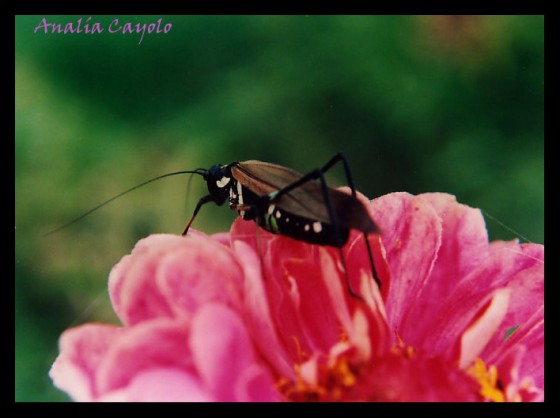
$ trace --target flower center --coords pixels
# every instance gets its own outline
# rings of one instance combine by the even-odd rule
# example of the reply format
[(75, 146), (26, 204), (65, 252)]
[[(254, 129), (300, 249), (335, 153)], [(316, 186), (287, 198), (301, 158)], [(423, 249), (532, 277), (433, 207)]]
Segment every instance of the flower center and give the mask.
[(297, 364), (293, 366), (297, 376), (295, 382), (282, 379), (278, 385), (281, 393), (285, 396), (286, 400), (293, 401), (337, 401), (347, 397), (344, 395), (355, 385), (358, 379), (358, 370), (350, 364), (347, 358), (342, 356), (317, 360), (316, 364), (310, 365), (313, 369), (314, 378), (310, 379), (306, 374), (306, 365)]
[(480, 395), (489, 401), (498, 402), (504, 402), (505, 398), (504, 389), (499, 379), (497, 368), (493, 365), (487, 368), (486, 364), (478, 357), (475, 362), (467, 371), (471, 376), (475, 378), (480, 385)]

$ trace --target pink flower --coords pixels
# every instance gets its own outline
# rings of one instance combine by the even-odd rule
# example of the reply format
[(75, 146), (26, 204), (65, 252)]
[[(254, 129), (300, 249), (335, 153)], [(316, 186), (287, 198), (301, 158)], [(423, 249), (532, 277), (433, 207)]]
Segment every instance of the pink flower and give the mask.
[(77, 400), (231, 400), (254, 401), (291, 400), (467, 401), (513, 401), (542, 400), (544, 387), (544, 249), (541, 245), (506, 242), (489, 243), (481, 212), (457, 203), (452, 195), (440, 194), (411, 195), (397, 192), (365, 203), (383, 234), (370, 237), (376, 269), (382, 284), (380, 293), (374, 282), (363, 237), (354, 230), (343, 250), (352, 288), (362, 295), (363, 300), (349, 296), (338, 249), (307, 244), (256, 229), (255, 224), (237, 219), (229, 233), (207, 237), (199, 233), (187, 238), (157, 234), (140, 241), (132, 252), (113, 268), (109, 280), (109, 289), (114, 308), (123, 323), (123, 327), (89, 324), (65, 332), (61, 338), (61, 352), (50, 373), (56, 385)]
[(76, 401), (271, 401), (279, 399), (270, 372), (254, 348), (242, 317), (242, 270), (232, 251), (213, 240), (198, 236), (186, 238), (170, 235), (153, 235), (138, 243), (130, 255), (123, 258), (113, 269), (109, 278), (109, 288), (113, 306), (123, 323), (122, 327), (97, 324), (87, 324), (67, 331), (61, 336), (60, 346), (61, 352), (50, 372), (56, 386), (66, 391)]

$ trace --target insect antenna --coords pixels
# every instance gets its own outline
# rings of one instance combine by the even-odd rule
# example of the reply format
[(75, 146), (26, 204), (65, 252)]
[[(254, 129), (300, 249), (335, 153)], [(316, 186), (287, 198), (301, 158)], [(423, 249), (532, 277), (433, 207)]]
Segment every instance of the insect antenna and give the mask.
[[(514, 234), (520, 241), (524, 241), (529, 244), (536, 244), (525, 236), (520, 233), (516, 230), (508, 226), (493, 216), (483, 209), (479, 208), (479, 210), (483, 213), (485, 217), (495, 222), (503, 228), (508, 231)], [(504, 248), (505, 251), (509, 251), (534, 260), (540, 263), (544, 264), (544, 261), (521, 251), (516, 251), (510, 248)]]
[(510, 227), (506, 225), (502, 222), (491, 215), (486, 211), (482, 209), (480, 209), (483, 214), (488, 218), (495, 222), (503, 228), (507, 230), (512, 233), (519, 238), (520, 238), (528, 243), (535, 243), (526, 237), (517, 231)]
[(179, 171), (165, 174), (152, 178), (141, 183), (116, 195), (96, 206), (92, 208), (76, 218), (44, 234), (43, 237), (46, 237), (62, 230), (70, 226), (96, 211), (115, 200), (141, 187), (150, 183), (164, 178), (178, 175), (189, 174), (198, 174), (202, 176), (206, 173), (206, 170), (200, 168), (193, 171)]
[(190, 174), (188, 178), (185, 191), (185, 198), (184, 211), (186, 212), (190, 206), (192, 195), (191, 190), (191, 186), (194, 172)]

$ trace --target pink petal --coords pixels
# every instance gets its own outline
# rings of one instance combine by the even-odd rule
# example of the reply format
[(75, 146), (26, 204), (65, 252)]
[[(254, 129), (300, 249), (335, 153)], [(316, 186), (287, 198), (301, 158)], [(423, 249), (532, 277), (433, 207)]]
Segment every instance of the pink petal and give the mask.
[(202, 238), (194, 236), (184, 240), (175, 248), (160, 256), (155, 276), (157, 287), (177, 317), (191, 318), (200, 307), (209, 302), (215, 302), (234, 307), (239, 307), (241, 303), (241, 290), (243, 279), (242, 270), (230, 249), (225, 247), (206, 237)]
[(431, 326), (429, 332), (424, 334), (423, 338), (419, 338), (414, 349), (422, 349), (437, 355), (451, 352), (452, 347), (456, 347), (458, 339), (473, 320), (478, 312), (488, 303), (490, 295), (500, 287), (506, 287), (514, 275), (526, 268), (529, 263), (514, 251), (508, 250), (517, 248), (518, 244), (501, 242), (490, 245), (488, 256), (479, 266), (457, 284), (451, 294), (447, 295), (444, 299), (435, 301), (439, 309), (433, 311), (429, 319)]
[(112, 344), (121, 336), (124, 329), (108, 325), (92, 324), (87, 324), (65, 331), (60, 338), (60, 353), (52, 367), (49, 374), (57, 387), (66, 392), (76, 401), (90, 401), (94, 400), (98, 392), (95, 384), (96, 370)]
[(382, 231), (382, 241), (391, 272), (391, 286), (386, 301), (387, 316), (390, 328), (396, 329), (398, 333), (405, 317), (410, 311), (411, 301), (415, 301), (425, 285), (432, 269), (441, 244), (441, 221), (432, 207), (426, 200), (406, 193), (393, 193), (373, 200), (369, 208), (372, 217), (379, 225)]
[(97, 372), (97, 386), (100, 392), (104, 393), (125, 387), (140, 373), (153, 368), (169, 367), (184, 371), (193, 370), (193, 361), (187, 342), (188, 329), (185, 324), (163, 318), (140, 323), (133, 327), (129, 328), (112, 344), (99, 365)]
[(332, 345), (340, 341), (343, 334), (348, 335), (352, 330), (352, 323), (348, 305), (348, 297), (344, 276), (339, 260), (339, 256), (336, 251), (318, 246), (312, 246), (283, 237), (279, 237), (271, 243), (270, 254), (281, 254), (282, 258), (268, 256), (265, 260), (266, 270), (270, 276), (265, 279), (274, 322), (282, 331), (281, 337), (291, 356), (293, 362), (301, 362), (303, 353), (320, 352), (327, 353)]
[[(244, 375), (249, 368), (258, 366), (255, 359), (252, 344), (242, 322), (237, 313), (221, 305), (213, 304), (207, 304), (201, 309), (193, 320), (190, 338), (190, 344), (196, 365), (202, 380), (219, 401), (235, 401), (239, 377)], [(269, 387), (261, 390), (273, 391), (272, 379), (268, 379)]]
[[(300, 360), (302, 351), (309, 353), (315, 350), (316, 344), (326, 345), (324, 341), (315, 341), (312, 334), (313, 330), (307, 329), (304, 325), (304, 318), (301, 313), (302, 305), (308, 304), (307, 295), (302, 300), (300, 285), (300, 280), (308, 280), (310, 287), (323, 277), (317, 266), (317, 246), (309, 245), (283, 236), (271, 234), (263, 230), (259, 230), (258, 242), (255, 233), (254, 224), (238, 219), (231, 228), (232, 242), (242, 241), (250, 245), (261, 256), (264, 275), (264, 282), (272, 319), (278, 328), (282, 330), (280, 336), (284, 347), (290, 354), (293, 363)], [(317, 292), (324, 295), (326, 289), (319, 283)]]
[[(309, 316), (310, 320), (314, 323), (321, 322), (324, 328), (328, 327), (325, 315), (318, 316), (318, 311), (320, 311), (321, 301), (328, 300), (324, 305), (324, 309), (328, 309), (332, 311), (331, 326), (331, 331), (334, 326), (340, 333), (340, 328), (351, 334), (353, 327), (351, 313), (349, 307), (351, 303), (357, 304), (358, 302), (351, 297), (347, 288), (345, 273), (343, 267), (340, 263), (340, 254), (332, 250), (323, 247), (319, 249), (319, 259), (322, 270), (320, 276), (321, 280), (320, 283), (325, 289), (325, 296), (318, 292), (318, 287), (313, 285), (310, 281), (305, 279), (301, 281), (305, 287), (301, 286), (302, 293), (309, 295), (316, 295), (320, 300), (315, 303), (310, 298), (308, 304), (306, 300), (307, 307), (310, 311)], [(328, 338), (329, 346), (340, 340), (340, 336), (337, 332), (338, 339)], [(358, 279), (357, 286), (352, 288), (356, 291), (360, 293), (360, 286), (361, 282)]]
[(479, 355), (482, 350), (494, 334), (507, 312), (510, 295), (509, 289), (501, 289), (496, 291), (491, 300), (488, 304), (469, 326), (462, 335), (460, 347), (459, 367), (463, 369), (467, 368)]
[[(520, 373), (524, 376), (532, 376), (538, 387), (544, 388), (544, 246), (532, 244), (525, 244), (518, 247), (518, 256), (526, 259), (527, 263), (524, 269), (513, 275), (507, 285), (511, 292), (510, 306), (507, 315), (481, 356), (486, 362), (491, 364), (499, 362), (501, 357), (507, 354), (511, 348), (517, 345), (522, 345), (526, 346), (526, 352), (520, 365)], [(506, 339), (506, 332), (515, 329), (514, 333)], [(515, 244), (507, 250), (515, 252)]]
[(157, 317), (189, 317), (203, 303), (208, 300), (215, 300), (234, 305), (239, 303), (239, 284), (242, 280), (241, 270), (229, 249), (206, 236), (196, 233), (187, 237), (168, 235), (153, 235), (139, 242), (133, 250), (130, 256), (126, 256), (111, 272), (109, 280), (110, 293), (116, 310), (124, 324), (131, 325)]
[(427, 200), (435, 210), (442, 222), (442, 244), (438, 253), (438, 261), (430, 277), (430, 291), (437, 285), (438, 293), (449, 294), (456, 282), (469, 273), (487, 257), (489, 249), (488, 237), (484, 220), (480, 210), (457, 202), (455, 196), (443, 193), (426, 193), (418, 196), (423, 199)]
[(172, 317), (173, 313), (166, 300), (159, 290), (154, 279), (161, 255), (183, 244), (188, 238), (173, 235), (155, 234), (139, 241), (132, 251), (130, 256), (125, 256), (112, 270), (109, 277), (109, 291), (114, 308), (121, 321), (126, 325), (132, 325), (141, 321), (157, 317)]
[(212, 239), (226, 246), (226, 247), (230, 247), (230, 234), (226, 232), (221, 232), (210, 235)]
[(498, 375), (506, 396), (507, 401), (538, 402), (544, 400), (544, 391), (535, 386), (532, 378), (520, 376), (520, 365), (523, 359), (526, 355), (526, 350), (524, 345), (517, 345), (511, 349), (508, 353), (501, 358), (497, 365)]
[(190, 374), (174, 368), (154, 368), (136, 374), (125, 388), (112, 391), (108, 393), (98, 400), (102, 402), (208, 402), (214, 400), (208, 392), (203, 388), (198, 380)]
[(113, 308), (118, 316), (123, 322), (123, 317), (121, 316), (122, 310), (121, 302), (122, 288), (126, 276), (131, 266), (132, 261), (131, 259), (131, 255), (125, 255), (120, 260), (111, 270), (108, 280), (108, 286), (109, 294)]
[[(454, 196), (442, 193), (431, 193), (417, 196), (427, 202), (433, 207), (442, 223), (442, 240), (438, 251), (436, 263), (420, 294), (415, 297), (406, 318), (399, 328), (400, 335), (408, 344), (416, 345), (422, 340), (423, 336), (430, 333), (433, 325), (430, 319), (438, 312), (459, 281), (479, 265), (488, 256), (489, 244), (484, 220), (480, 211), (458, 203)], [(417, 320), (424, 317), (422, 321)]]
[(357, 350), (357, 354), (362, 361), (371, 362), (387, 353), (390, 349), (391, 335), (385, 319), (385, 315), (381, 312), (367, 309), (356, 309), (353, 320), (353, 329), (349, 336), (349, 340)]
[[(240, 217), (237, 217), (234, 221), (230, 229), (230, 239), (232, 243), (235, 241), (244, 241), (258, 253), (262, 255), (265, 243), (269, 240), (276, 238), (276, 236), (262, 229), (257, 227), (256, 223), (252, 221), (247, 221)], [(258, 239), (262, 243), (259, 248)]]
[(248, 244), (242, 241), (235, 241), (233, 247), (242, 264), (245, 279), (244, 290), (244, 299), (247, 316), (247, 321), (260, 352), (274, 367), (281, 375), (288, 377), (294, 377), (292, 364), (287, 353), (276, 332), (276, 328), (273, 322), (261, 272), (261, 264), (255, 253)]
[[(496, 332), (493, 339), (488, 345), (480, 356), (487, 364), (498, 364), (513, 351), (517, 350), (520, 346), (524, 348), (524, 354), (518, 367), (520, 376), (525, 377), (531, 377), (537, 387), (544, 389), (544, 321), (543, 310), (541, 309), (520, 324), (516, 330), (507, 338), (505, 338), (505, 333), (502, 327)], [(507, 315), (503, 322), (508, 322)]]
[[(304, 350), (306, 345), (310, 351), (328, 352), (332, 345), (340, 341), (341, 330), (351, 330), (351, 319), (345, 300), (345, 287), (342, 286), (341, 279), (342, 273), (335, 267), (335, 262), (326, 249), (317, 247), (317, 256), (306, 260), (287, 260), (283, 263), (285, 276), (294, 279), (293, 283), (298, 293), (298, 299), (291, 299), (285, 298), (283, 306), (287, 310), (279, 311), (280, 315), (277, 319), (279, 323), (288, 320), (288, 305), (292, 305), (289, 309), (294, 315), (293, 321), (299, 325), (300, 332), (293, 332), (303, 344)], [(312, 262), (313, 258), (318, 261)]]
[(235, 388), (235, 399), (240, 402), (275, 402), (280, 400), (280, 396), (276, 390), (274, 390), (275, 386), (270, 375), (263, 367), (252, 365), (247, 368), (238, 376)]
[[(530, 377), (538, 388), (544, 389), (544, 372), (545, 368), (544, 363), (544, 317), (539, 318), (532, 318), (528, 320), (525, 326), (525, 330), (520, 331), (520, 335), (512, 335), (512, 341), (506, 341), (506, 345), (513, 348), (520, 345), (525, 348), (525, 352), (519, 368), (520, 375), (524, 377)], [(498, 356), (496, 362), (502, 357)], [(541, 312), (534, 316), (540, 316)]]

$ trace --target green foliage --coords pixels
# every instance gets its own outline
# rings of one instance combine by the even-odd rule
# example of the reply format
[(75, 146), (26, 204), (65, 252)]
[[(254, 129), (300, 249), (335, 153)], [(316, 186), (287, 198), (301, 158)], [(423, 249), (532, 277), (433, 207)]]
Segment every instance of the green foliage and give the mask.
[[(173, 178), (145, 187), (59, 233), (44, 239), (42, 235), (109, 197), (148, 178), (171, 171), (207, 167), (216, 162), (257, 159), (288, 165), (303, 172), (319, 166), (337, 151), (344, 151), (350, 159), (359, 190), (371, 197), (394, 191), (422, 192), (441, 191), (456, 195), (460, 202), (480, 208), (534, 242), (544, 241), (544, 18), (540, 16), (368, 16), (136, 16), (94, 17), (90, 21), (107, 25), (116, 17), (122, 22), (173, 23), (169, 34), (145, 34), (140, 45), (138, 34), (56, 34), (32, 33), (43, 16), (18, 16), (16, 24), (16, 400), (26, 401), (67, 399), (51, 387), (47, 372), (57, 351), (56, 340), (65, 327), (89, 320), (116, 321), (106, 295), (106, 277), (112, 266), (142, 237), (155, 232), (180, 233), (205, 186), (195, 177), (186, 197), (186, 179)], [(235, 215), (224, 208), (204, 207), (194, 227), (208, 233), (226, 230)], [(488, 218), (491, 239), (513, 239), (517, 236)], [(68, 23), (90, 16), (46, 16), (49, 22)], [(329, 176), (333, 183), (342, 185), (342, 172), (337, 171)], [(91, 302), (103, 301), (90, 309)]]

